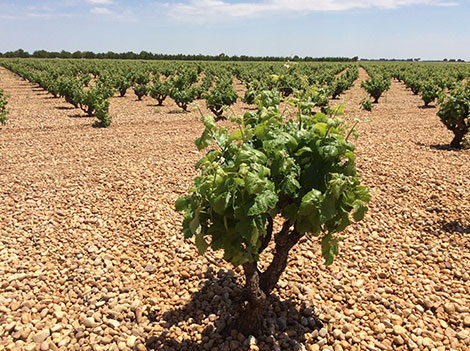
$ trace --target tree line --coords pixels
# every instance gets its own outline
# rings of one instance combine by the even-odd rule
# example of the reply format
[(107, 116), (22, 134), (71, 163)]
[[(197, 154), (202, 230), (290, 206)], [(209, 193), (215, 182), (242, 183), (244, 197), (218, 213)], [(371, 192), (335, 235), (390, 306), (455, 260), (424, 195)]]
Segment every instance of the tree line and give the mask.
[(91, 51), (79, 51), (71, 52), (63, 50), (59, 52), (42, 50), (35, 50), (32, 54), (22, 49), (14, 51), (8, 51), (4, 53), (0, 53), (0, 57), (11, 58), (51, 58), (74, 59), (116, 59), (149, 60), (170, 60), (193, 61), (284, 61), (307, 62), (353, 62), (358, 61), (358, 57), (348, 58), (350, 57), (300, 57), (296, 55), (292, 57), (272, 56), (258, 56), (236, 55), (230, 56), (223, 53), (218, 55), (188, 54), (160, 54), (143, 51), (139, 53), (135, 53), (131, 51), (119, 53), (109, 51), (105, 53), (95, 53)]

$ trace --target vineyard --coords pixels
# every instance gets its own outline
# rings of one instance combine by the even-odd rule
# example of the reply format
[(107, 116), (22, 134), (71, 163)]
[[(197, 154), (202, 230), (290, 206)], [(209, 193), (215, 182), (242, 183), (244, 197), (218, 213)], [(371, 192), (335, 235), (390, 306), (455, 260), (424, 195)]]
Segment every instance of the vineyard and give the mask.
[(372, 62), (258, 62), (164, 61), (0, 58), (0, 350), (6, 350), (417, 350), (468, 350), (470, 346), (470, 134), (470, 65), (462, 63)]

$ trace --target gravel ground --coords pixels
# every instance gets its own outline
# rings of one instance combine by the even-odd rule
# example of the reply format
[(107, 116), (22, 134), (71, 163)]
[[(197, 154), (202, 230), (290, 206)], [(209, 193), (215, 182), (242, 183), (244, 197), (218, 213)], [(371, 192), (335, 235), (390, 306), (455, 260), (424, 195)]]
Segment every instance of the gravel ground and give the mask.
[[(347, 117), (361, 117), (357, 147), (358, 168), (373, 196), (366, 219), (345, 231), (340, 255), (330, 267), (323, 266), (317, 241), (305, 237), (293, 251), (291, 260), (274, 293), (266, 317), (265, 336), (246, 338), (236, 333), (220, 335), (239, 292), (240, 271), (223, 262), (220, 253), (209, 252), (199, 258), (192, 243), (183, 240), (180, 231), (181, 217), (174, 210), (173, 202), (186, 191), (196, 173), (193, 166), (199, 155), (192, 141), (203, 131), (195, 113), (183, 113), (169, 100), (159, 109), (148, 96), (138, 103), (130, 89), (124, 98), (113, 97), (111, 104), (112, 127), (105, 129), (91, 128), (92, 120), (59, 100), (0, 68), (0, 87), (11, 95), (9, 120), (0, 132), (0, 350), (382, 350), (470, 350), (470, 151), (453, 151), (446, 148), (452, 137), (437, 118), (435, 108), (421, 108), (422, 101), (396, 81), (371, 113), (359, 110), (359, 103), (365, 96), (359, 84), (367, 75), (361, 68), (357, 84), (336, 102), (347, 102)], [(234, 111), (241, 113), (247, 108), (238, 103)]]

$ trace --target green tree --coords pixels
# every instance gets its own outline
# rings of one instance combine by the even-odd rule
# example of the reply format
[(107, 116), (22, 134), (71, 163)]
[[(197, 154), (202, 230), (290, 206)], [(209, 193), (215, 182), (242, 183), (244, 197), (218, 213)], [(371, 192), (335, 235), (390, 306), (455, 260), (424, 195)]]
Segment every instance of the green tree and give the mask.
[(390, 87), (391, 82), (389, 77), (384, 76), (380, 75), (375, 75), (370, 79), (366, 80), (361, 83), (361, 87), (366, 90), (367, 93), (374, 99), (374, 103), (378, 103), (380, 97), (382, 96), (383, 92), (387, 91)]
[(170, 95), (171, 87), (171, 83), (167, 80), (160, 80), (160, 78), (159, 77), (155, 77), (153, 81), (153, 85), (149, 88), (149, 93), (151, 97), (157, 100), (159, 106), (163, 106), (163, 102), (166, 98), (166, 97)]
[(433, 82), (431, 81), (427, 81), (422, 84), (421, 91), (421, 97), (426, 107), (431, 103), (435, 101), (439, 96), (440, 90), (438, 86)]
[[(354, 146), (347, 141), (349, 135), (344, 122), (333, 114), (311, 113), (314, 104), (310, 91), (291, 100), (299, 111), (295, 118), (282, 114), (279, 109), (280, 96), (278, 91), (263, 91), (258, 99), (258, 112), (248, 112), (242, 117), (230, 118), (239, 128), (217, 127), (213, 117), (204, 117), (205, 130), (196, 143), (199, 150), (210, 147), (208, 153), (196, 164), (203, 174), (196, 178), (190, 190), (191, 194), (176, 201), (176, 210), (184, 212), (183, 231), (185, 238), (194, 237), (199, 254), (203, 254), (208, 247), (224, 250), (224, 259), (236, 266), (242, 265), (245, 277), (244, 296), (247, 301), (233, 326), (245, 334), (258, 334), (261, 330), (262, 318), (269, 296), (287, 265), (289, 252), (305, 234), (321, 238), (322, 253), (326, 264), (331, 264), (338, 251), (339, 233), (351, 223), (351, 215), (356, 222), (363, 218), (369, 196), (367, 188), (361, 186), (354, 162)], [(258, 265), (260, 254), (267, 248), (271, 239), (275, 242), (274, 255), (266, 270), (261, 271)], [(273, 228), (273, 219), (279, 216), (283, 221), (282, 228), (275, 234)]]
[(8, 118), (7, 116), (9, 111), (6, 106), (8, 105), (7, 97), (2, 89), (0, 89), (0, 123), (1, 125), (5, 125)]
[(459, 86), (455, 89), (447, 96), (443, 96), (439, 101), (440, 107), (437, 115), (446, 127), (453, 132), (454, 137), (450, 144), (453, 147), (458, 149), (462, 148), (464, 139), (470, 128), (470, 86)]
[(220, 79), (210, 91), (205, 95), (206, 103), (208, 109), (215, 114), (217, 120), (224, 118), (222, 115), (225, 108), (232, 106), (237, 100), (238, 96), (233, 87), (233, 80), (230, 76), (230, 78), (224, 78)]

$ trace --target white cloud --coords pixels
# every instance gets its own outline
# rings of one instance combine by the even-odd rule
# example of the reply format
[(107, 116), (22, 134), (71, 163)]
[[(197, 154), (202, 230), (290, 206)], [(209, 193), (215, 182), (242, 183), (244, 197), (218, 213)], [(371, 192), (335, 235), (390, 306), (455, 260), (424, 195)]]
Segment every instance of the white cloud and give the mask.
[(259, 17), (273, 13), (291, 12), (296, 13), (300, 13), (320, 11), (343, 11), (355, 9), (394, 9), (405, 6), (416, 5), (449, 6), (454, 6), (458, 5), (456, 2), (447, 0), (266, 0), (259, 2), (252, 1), (250, 2), (232, 3), (221, 0), (190, 0), (186, 2), (168, 3), (164, 4), (172, 18), (184, 20), (192, 19), (197, 22), (204, 22), (208, 20), (223, 20), (229, 18), (236, 18)]
[(90, 10), (90, 13), (97, 15), (112, 15), (112, 13), (109, 9), (102, 7), (95, 7)]
[(0, 14), (0, 19), (11, 20), (23, 19), (22, 18), (22, 17), (10, 15), (6, 15)]
[(86, 0), (88, 3), (96, 5), (109, 5), (113, 4), (113, 0)]

